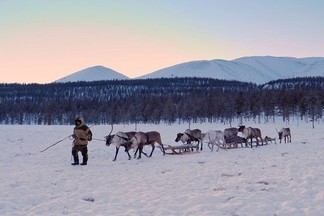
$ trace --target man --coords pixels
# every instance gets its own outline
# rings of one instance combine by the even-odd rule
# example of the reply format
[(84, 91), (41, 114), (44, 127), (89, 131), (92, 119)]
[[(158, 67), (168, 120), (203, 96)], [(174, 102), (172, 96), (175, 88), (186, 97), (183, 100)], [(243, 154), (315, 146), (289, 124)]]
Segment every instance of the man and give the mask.
[(74, 161), (71, 165), (79, 165), (79, 160), (78, 153), (80, 151), (82, 155), (83, 159), (82, 163), (80, 165), (87, 165), (88, 157), (88, 150), (87, 146), (88, 142), (92, 140), (92, 133), (89, 127), (86, 125), (83, 117), (78, 117), (75, 121), (75, 125), (74, 129), (73, 134), (74, 141), (73, 142), (72, 153)]

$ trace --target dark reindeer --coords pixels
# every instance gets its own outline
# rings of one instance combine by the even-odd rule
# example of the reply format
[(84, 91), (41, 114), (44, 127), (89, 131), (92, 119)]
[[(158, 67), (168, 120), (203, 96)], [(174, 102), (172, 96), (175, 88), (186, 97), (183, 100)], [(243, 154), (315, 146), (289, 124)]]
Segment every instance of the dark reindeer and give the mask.
[(263, 146), (263, 140), (261, 134), (261, 130), (259, 128), (255, 128), (249, 127), (247, 128), (243, 125), (238, 128), (238, 131), (242, 133), (246, 139), (246, 148), (248, 144), (248, 139), (250, 139), (251, 140), (250, 144), (251, 148), (253, 147), (252, 140), (254, 138), (256, 139), (256, 146), (259, 146), (259, 142), (258, 138), (260, 138)]
[(198, 142), (198, 145), (201, 144), (200, 150), (204, 149), (203, 148), (202, 135), (202, 133), (200, 129), (196, 129), (192, 130), (188, 129), (183, 133), (178, 133), (176, 138), (175, 141), (177, 142), (181, 141), (185, 144), (191, 144), (191, 142)]
[(240, 144), (242, 148), (243, 146), (243, 142), (246, 146), (247, 140), (248, 139), (235, 135), (231, 135), (233, 136), (224, 136), (224, 137), (226, 144), (228, 144), (232, 146), (238, 147), (238, 144)]
[(145, 132), (137, 132), (131, 140), (127, 142), (127, 148), (137, 148), (137, 149), (134, 154), (134, 158), (139, 150), (139, 154), (138, 159), (142, 158), (141, 157), (141, 153), (142, 153), (147, 156), (143, 151), (144, 145), (151, 145), (152, 149), (150, 155), (147, 157), (151, 157), (154, 151), (155, 147), (155, 143), (158, 143), (161, 147), (161, 149), (163, 153), (163, 155), (165, 155), (165, 151), (164, 146), (162, 143), (161, 136), (159, 132), (155, 131), (150, 131), (150, 132), (143, 133)]
[(290, 128), (283, 128), (279, 131), (278, 132), (280, 142), (280, 144), (283, 137), (286, 144), (287, 141), (288, 142), (292, 143), (291, 142), (291, 135)]
[(233, 136), (237, 136), (239, 131), (238, 130), (237, 128), (233, 127), (229, 128), (224, 129), (223, 133), (224, 131), (224, 136), (229, 137)]
[(179, 142), (180, 141), (184, 144), (189, 144), (195, 140), (192, 140), (190, 136), (188, 135), (190, 134), (182, 133), (177, 133), (177, 135), (175, 141), (175, 142)]

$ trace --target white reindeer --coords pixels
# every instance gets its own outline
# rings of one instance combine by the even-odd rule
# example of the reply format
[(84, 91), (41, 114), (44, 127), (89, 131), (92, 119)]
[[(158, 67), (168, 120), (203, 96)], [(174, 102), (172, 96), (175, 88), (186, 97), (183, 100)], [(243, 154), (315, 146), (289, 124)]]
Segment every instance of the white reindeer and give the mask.
[(206, 133), (202, 133), (201, 136), (202, 142), (206, 142), (208, 143), (208, 147), (213, 151), (215, 144), (218, 148), (217, 149), (218, 152), (221, 144), (225, 146), (225, 149), (227, 149), (225, 143), (224, 137), (224, 133), (222, 131), (218, 130), (210, 130)]
[(120, 146), (126, 147), (125, 148), (125, 152), (127, 152), (130, 161), (131, 157), (129, 153), (129, 150), (128, 143), (135, 134), (137, 132), (122, 132), (120, 131), (115, 134), (111, 135), (112, 130), (106, 138), (106, 145), (109, 146), (112, 144), (116, 146), (115, 156), (113, 160), (114, 161), (116, 161)]
[(286, 144), (286, 141), (291, 143), (291, 135), (290, 128), (282, 128), (278, 133), (280, 142), (280, 144), (283, 137), (285, 142)]

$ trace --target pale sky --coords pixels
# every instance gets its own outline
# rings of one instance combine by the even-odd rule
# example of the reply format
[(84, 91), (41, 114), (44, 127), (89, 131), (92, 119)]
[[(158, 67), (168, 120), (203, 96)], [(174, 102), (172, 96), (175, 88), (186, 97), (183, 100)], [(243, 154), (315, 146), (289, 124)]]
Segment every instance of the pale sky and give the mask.
[(205, 60), (220, 59), (231, 60), (245, 56), (259, 56), (324, 57), (324, 0), (0, 0), (0, 83), (49, 83), (83, 69), (98, 65), (105, 66), (132, 78), (153, 72), (157, 70), (177, 64), (195, 60)]

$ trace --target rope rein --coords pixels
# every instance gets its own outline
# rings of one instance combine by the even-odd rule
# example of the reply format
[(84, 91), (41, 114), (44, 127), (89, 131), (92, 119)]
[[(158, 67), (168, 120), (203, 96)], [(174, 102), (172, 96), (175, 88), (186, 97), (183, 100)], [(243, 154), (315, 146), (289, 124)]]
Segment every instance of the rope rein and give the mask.
[(100, 141), (104, 141), (105, 142), (107, 140), (102, 139), (92, 138), (92, 140)]

